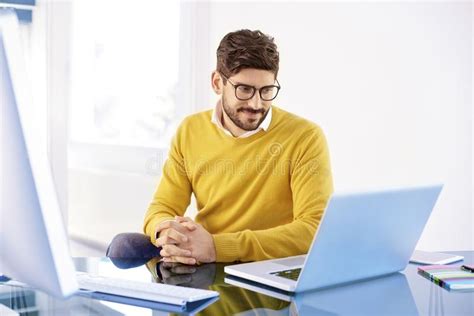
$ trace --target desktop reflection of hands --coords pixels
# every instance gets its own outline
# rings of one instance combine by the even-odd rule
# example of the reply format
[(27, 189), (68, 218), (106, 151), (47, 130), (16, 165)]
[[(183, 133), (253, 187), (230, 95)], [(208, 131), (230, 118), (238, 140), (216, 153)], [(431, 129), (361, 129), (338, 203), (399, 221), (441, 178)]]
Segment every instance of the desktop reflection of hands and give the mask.
[(216, 264), (205, 264), (197, 266), (193, 266), (177, 263), (164, 262), (157, 260), (153, 260), (147, 263), (148, 268), (153, 275), (156, 282), (172, 285), (176, 285), (195, 288), (207, 289), (215, 282), (216, 268)]
[(178, 263), (163, 262), (161, 257), (156, 257), (149, 261), (146, 265), (155, 282), (188, 287), (212, 290), (216, 291), (220, 293), (220, 299), (199, 313), (202, 316), (226, 315), (235, 314), (257, 308), (268, 308), (275, 311), (279, 311), (288, 307), (289, 302), (284, 301), (264, 295), (246, 290), (246, 289), (227, 284), (224, 280), (225, 275), (224, 270), (224, 264), (220, 263), (212, 263), (195, 266), (191, 266)]

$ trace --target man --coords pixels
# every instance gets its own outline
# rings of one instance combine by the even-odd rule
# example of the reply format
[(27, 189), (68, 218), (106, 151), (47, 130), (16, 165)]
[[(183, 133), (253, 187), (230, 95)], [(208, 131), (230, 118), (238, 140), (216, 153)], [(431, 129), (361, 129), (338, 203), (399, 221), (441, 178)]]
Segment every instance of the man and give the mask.
[[(211, 78), (212, 89), (221, 97), (215, 109), (191, 115), (182, 122), (173, 140), (168, 159), (164, 165), (162, 178), (146, 215), (144, 223), (145, 232), (157, 247), (163, 247), (160, 253), (164, 262), (178, 262), (182, 263), (252, 261), (303, 254), (307, 252), (332, 191), (332, 180), (328, 150), (324, 134), (317, 125), (272, 105), (280, 88), (277, 78), (279, 67), (279, 54), (273, 39), (259, 31), (241, 30), (225, 35), (217, 50), (217, 67)], [(191, 194), (195, 195), (198, 211), (195, 221), (183, 216), (190, 202)], [(302, 91), (311, 103), (311, 91)]]

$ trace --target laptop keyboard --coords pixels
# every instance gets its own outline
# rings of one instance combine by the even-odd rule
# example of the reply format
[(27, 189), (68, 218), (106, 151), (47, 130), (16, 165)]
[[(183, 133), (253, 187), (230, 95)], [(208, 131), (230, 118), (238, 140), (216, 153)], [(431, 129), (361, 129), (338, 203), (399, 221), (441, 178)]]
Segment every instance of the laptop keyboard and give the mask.
[(273, 272), (269, 274), (281, 277), (282, 277), (293, 280), (297, 280), (301, 271), (301, 268), (295, 268), (297, 269), (292, 269), (274, 272)]

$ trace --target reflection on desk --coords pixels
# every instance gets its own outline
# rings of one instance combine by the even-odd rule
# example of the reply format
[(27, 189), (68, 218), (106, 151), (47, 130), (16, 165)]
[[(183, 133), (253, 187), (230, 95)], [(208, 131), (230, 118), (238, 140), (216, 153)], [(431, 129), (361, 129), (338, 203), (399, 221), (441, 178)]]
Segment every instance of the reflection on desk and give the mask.
[[(261, 313), (270, 313), (274, 315), (383, 315), (474, 315), (474, 293), (450, 293), (419, 276), (416, 272), (418, 265), (410, 264), (403, 273), (396, 273), (385, 277), (353, 283), (348, 285), (294, 295), (269, 288), (240, 279), (238, 284), (234, 281), (239, 278), (223, 275), (224, 264), (209, 264), (197, 267), (182, 267), (178, 265), (160, 265), (156, 259), (147, 263), (148, 268), (158, 282), (211, 289), (220, 292), (221, 299), (201, 312), (201, 315)], [(474, 252), (452, 252), (465, 256), (467, 262), (472, 262)], [(223, 279), (233, 279), (234, 283), (222, 284)]]
[(220, 292), (220, 299), (199, 313), (199, 315), (233, 315), (238, 313), (260, 309), (267, 309), (277, 311), (286, 309), (291, 303), (279, 299), (230, 285), (224, 281), (225, 274), (224, 269), (225, 264), (205, 264), (198, 266), (187, 266), (179, 264), (172, 264), (161, 262), (157, 258), (150, 261), (146, 264), (148, 269), (153, 276), (155, 282), (161, 282), (169, 284), (214, 290)]
[(229, 276), (225, 279), (227, 283), (242, 287), (274, 297), (291, 302), (292, 306), (291, 310), (300, 315), (335, 315), (339, 314), (354, 315), (419, 315), (405, 275), (401, 273), (396, 273), (391, 275), (361, 282), (353, 283), (348, 285), (335, 287), (323, 290), (314, 291), (299, 293), (294, 295), (286, 294), (281, 291), (275, 291), (267, 287), (263, 288), (259, 285), (237, 277)]
[[(292, 296), (284, 292), (274, 294), (261, 289), (251, 288), (247, 285), (236, 286), (225, 282), (224, 270), (224, 264), (205, 264), (197, 267), (163, 264), (156, 258), (145, 260), (138, 258), (127, 258), (127, 264), (119, 261), (125, 258), (75, 258), (76, 268), (81, 271), (145, 282), (157, 282), (215, 290), (220, 293), (220, 299), (200, 312), (199, 315), (253, 315), (257, 314), (276, 315), (432, 315), (474, 315), (474, 293), (454, 293), (446, 291), (417, 274), (417, 265), (410, 264), (405, 271), (386, 277)], [(0, 285), (0, 302), (13, 310), (24, 312), (28, 311), (40, 314), (69, 315), (150, 315), (151, 309), (99, 300), (94, 298), (74, 297), (64, 301), (55, 299), (37, 290), (14, 287), (7, 282)], [(452, 252), (466, 256), (465, 263), (473, 261), (473, 252)], [(155, 309), (154, 315), (162, 315), (163, 309)]]

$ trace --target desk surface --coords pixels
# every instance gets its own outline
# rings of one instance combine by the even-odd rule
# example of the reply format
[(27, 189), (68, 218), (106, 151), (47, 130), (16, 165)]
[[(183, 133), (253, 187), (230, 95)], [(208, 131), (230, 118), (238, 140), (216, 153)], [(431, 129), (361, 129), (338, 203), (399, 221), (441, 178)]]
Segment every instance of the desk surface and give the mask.
[[(281, 293), (272, 293), (272, 296), (249, 290), (252, 285), (242, 287), (229, 284), (225, 278), (223, 264), (206, 264), (196, 268), (176, 267), (170, 270), (164, 267), (154, 258), (145, 264), (144, 260), (111, 261), (107, 258), (74, 258), (78, 270), (109, 276), (152, 282), (161, 282), (215, 290), (220, 293), (220, 299), (200, 312), (199, 315), (230, 315), (234, 314), (247, 315), (263, 314), (278, 315), (474, 315), (474, 292), (462, 293), (450, 292), (425, 279), (417, 274), (417, 265), (410, 264), (402, 273), (398, 273), (385, 277), (319, 291), (315, 291), (291, 297)], [(2, 284), (0, 288), (0, 303), (24, 315), (31, 313), (42, 315), (160, 315), (162, 313), (145, 308), (99, 300), (88, 297), (75, 296), (67, 300), (55, 299), (39, 291)], [(465, 256), (465, 262), (474, 262), (474, 252), (449, 252)], [(164, 316), (168, 313), (161, 310)]]

